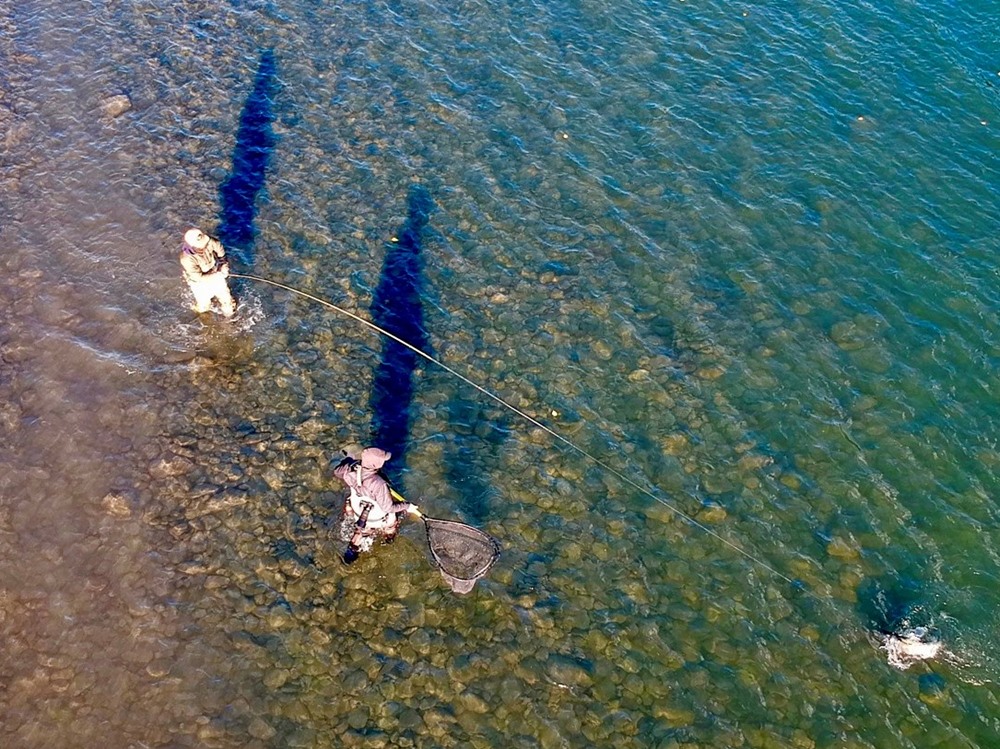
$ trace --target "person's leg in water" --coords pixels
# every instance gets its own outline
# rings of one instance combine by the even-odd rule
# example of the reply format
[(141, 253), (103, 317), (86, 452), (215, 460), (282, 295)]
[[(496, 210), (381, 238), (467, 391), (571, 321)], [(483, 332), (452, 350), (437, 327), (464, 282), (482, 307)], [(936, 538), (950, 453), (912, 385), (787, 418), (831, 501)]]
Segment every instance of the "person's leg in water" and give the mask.
[(195, 281), (190, 284), (190, 288), (195, 300), (194, 308), (197, 314), (202, 314), (211, 310), (214, 294), (214, 290), (209, 284), (204, 281)]
[(236, 306), (235, 302), (229, 289), (227, 279), (217, 273), (213, 278), (213, 297), (218, 300), (222, 314), (226, 317), (231, 317), (235, 314)]
[(397, 515), (393, 515), (391, 525), (385, 525), (378, 528), (357, 529), (352, 537), (344, 554), (344, 560), (346, 564), (351, 564), (364, 552), (370, 550), (371, 546), (379, 539), (385, 544), (392, 544), (398, 534), (400, 523)]
[(344, 555), (344, 561), (347, 565), (353, 563), (362, 553), (370, 550), (377, 535), (378, 531), (365, 526), (364, 520), (367, 515), (367, 509), (355, 529), (351, 537), (346, 551)]
[(343, 561), (347, 564), (351, 564), (358, 559), (361, 554), (370, 551), (376, 539), (379, 534), (368, 530), (358, 529), (351, 538), (344, 553)]
[[(343, 560), (345, 564), (351, 564), (357, 559), (360, 554), (360, 547), (357, 542), (360, 530), (355, 527), (358, 517), (354, 514), (349, 499), (345, 499), (340, 521), (338, 528), (338, 533), (343, 534), (348, 527), (355, 529), (349, 541), (348, 546), (343, 555)], [(339, 536), (342, 540), (343, 535)]]
[(345, 564), (352, 564), (360, 555), (362, 548), (363, 533), (361, 528), (356, 529), (349, 542), (347, 549), (345, 550), (343, 560)]

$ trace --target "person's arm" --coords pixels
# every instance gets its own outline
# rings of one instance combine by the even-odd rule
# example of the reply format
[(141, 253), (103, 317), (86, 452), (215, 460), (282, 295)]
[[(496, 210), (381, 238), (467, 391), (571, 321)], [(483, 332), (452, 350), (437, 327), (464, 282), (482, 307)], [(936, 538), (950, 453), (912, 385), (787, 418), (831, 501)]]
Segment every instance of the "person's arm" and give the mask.
[(395, 501), (389, 485), (385, 480), (378, 477), (378, 481), (372, 481), (370, 485), (365, 485), (368, 492), (376, 501), (384, 512), (391, 513), (410, 512), (417, 506), (405, 501), (399, 502)]
[(388, 484), (379, 476), (373, 476), (366, 481), (365, 489), (369, 496), (376, 502), (383, 512), (394, 512), (393, 508), (394, 502), (390, 493)]
[(404, 512), (411, 512), (416, 509), (416, 505), (408, 502), (398, 502), (392, 501), (392, 507), (391, 512), (395, 513)]
[(229, 277), (229, 261), (222, 243), (215, 239), (211, 239), (212, 247), (213, 251), (218, 259), (216, 267), (217, 272), (222, 273), (225, 277)]
[(225, 249), (221, 242), (217, 239), (213, 238), (209, 238), (208, 249), (210, 253), (220, 260), (225, 260)]
[(346, 476), (352, 472), (357, 464), (357, 462), (348, 456), (343, 459), (334, 469), (333, 472), (334, 476), (347, 482)]
[(195, 254), (183, 253), (180, 259), (180, 263), (185, 277), (190, 281), (198, 281), (210, 273), (202, 267), (198, 257)]
[(389, 489), (390, 495), (396, 502), (406, 506), (405, 512), (414, 515), (419, 518), (423, 516), (417, 504), (408, 502), (405, 498), (393, 489), (390, 484)]

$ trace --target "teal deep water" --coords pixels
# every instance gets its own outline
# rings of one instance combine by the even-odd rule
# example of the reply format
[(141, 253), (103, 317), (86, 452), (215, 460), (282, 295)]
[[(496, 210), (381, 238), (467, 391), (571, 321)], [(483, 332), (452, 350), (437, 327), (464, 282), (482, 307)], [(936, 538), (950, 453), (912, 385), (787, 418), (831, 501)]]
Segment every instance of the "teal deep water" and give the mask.
[[(0, 3), (0, 186), (0, 437), (1, 734), (3, 746), (394, 747), (997, 747), (1000, 412), (1000, 203), (1000, 10), (991, 2), (788, 3), (654, 2), (92, 2), (70, 9), (52, 0)], [(339, 564), (338, 509), (343, 497), (327, 466), (344, 445), (377, 441), (393, 448), (395, 480), (429, 514), (472, 522), (502, 541), (502, 559), (468, 597), (453, 596), (430, 565), (417, 524), (349, 569)], [(192, 224), (223, 237), (237, 270), (289, 284), (393, 329), (650, 491), (642, 492), (454, 377), (322, 306), (250, 280), (233, 284), (242, 308), (236, 324), (194, 318), (176, 265), (180, 236)], [(939, 656), (898, 669), (880, 646), (884, 631), (926, 626), (944, 643)], [(108, 111), (111, 96), (127, 96), (126, 112)]]

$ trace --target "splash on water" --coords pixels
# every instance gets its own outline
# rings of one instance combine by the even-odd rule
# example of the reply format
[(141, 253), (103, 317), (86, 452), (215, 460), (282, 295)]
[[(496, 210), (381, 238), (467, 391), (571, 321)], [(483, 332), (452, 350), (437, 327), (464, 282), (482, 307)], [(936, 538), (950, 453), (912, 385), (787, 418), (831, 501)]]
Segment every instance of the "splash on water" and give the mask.
[[(353, 536), (356, 528), (356, 522), (354, 517), (348, 513), (344, 513), (341, 520), (340, 529), (340, 538), (345, 544), (349, 542)], [(363, 553), (370, 551), (376, 539), (374, 536), (367, 535), (362, 537), (358, 545), (359, 551)]]
[(228, 321), (236, 332), (248, 332), (266, 317), (261, 299), (254, 293), (244, 290), (237, 298), (237, 306), (236, 313)]
[(166, 337), (168, 343), (196, 348), (202, 341), (206, 328), (220, 329), (224, 326), (228, 330), (234, 333), (245, 333), (251, 330), (266, 317), (262, 301), (258, 295), (247, 290), (244, 290), (236, 296), (237, 305), (235, 314), (229, 319), (222, 315), (217, 304), (213, 302), (213, 307), (210, 312), (199, 314), (195, 313), (192, 308), (193, 296), (187, 292), (178, 304), (178, 317), (182, 318), (173, 325)]
[(933, 659), (942, 653), (944, 645), (935, 632), (927, 627), (913, 627), (904, 629), (897, 633), (890, 633), (882, 636), (881, 648), (886, 651), (888, 663), (898, 669), (904, 670), (918, 662)]

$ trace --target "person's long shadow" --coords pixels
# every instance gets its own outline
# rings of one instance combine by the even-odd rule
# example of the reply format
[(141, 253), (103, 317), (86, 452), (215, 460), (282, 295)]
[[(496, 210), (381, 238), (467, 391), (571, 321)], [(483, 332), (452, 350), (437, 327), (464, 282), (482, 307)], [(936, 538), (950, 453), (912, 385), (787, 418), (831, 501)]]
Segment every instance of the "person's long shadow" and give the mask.
[(255, 233), (254, 223), (257, 212), (257, 196), (264, 186), (267, 166), (276, 142), (271, 125), (274, 119), (273, 108), (273, 95), (276, 84), (276, 61), (272, 50), (266, 50), (261, 55), (253, 87), (244, 104), (236, 137), (236, 142), (232, 157), (232, 170), (219, 189), (221, 212), (219, 238), (228, 251), (239, 259), (246, 268), (252, 268), (254, 261), (253, 249)]
[[(371, 307), (373, 321), (390, 333), (431, 356), (429, 338), (424, 327), (421, 302), (423, 286), (422, 269), (422, 235), (434, 205), (426, 189), (415, 184), (409, 191), (407, 220), (400, 229), (384, 260), (379, 282), (375, 290)], [(397, 483), (406, 465), (406, 450), (414, 388), (413, 376), (419, 355), (397, 341), (385, 338), (380, 363), (375, 373), (370, 399), (374, 444), (392, 453), (391, 478)]]
[[(371, 307), (373, 321), (382, 328), (433, 357), (422, 314), (423, 269), (422, 250), (423, 237), (434, 203), (424, 187), (415, 184), (409, 191), (407, 220), (396, 235), (397, 241), (389, 246)], [(373, 443), (392, 453), (390, 477), (398, 487), (406, 465), (406, 454), (414, 394), (413, 375), (421, 357), (411, 349), (389, 338), (384, 341), (380, 363), (375, 373), (370, 402), (372, 421)], [(492, 489), (476, 468), (476, 455), (460, 434), (470, 434), (481, 420), (488, 419), (494, 425), (484, 439), (496, 449), (508, 436), (500, 414), (493, 419), (488, 416), (490, 409), (484, 409), (455, 397), (449, 405), (450, 421), (459, 435), (449, 457), (446, 478), (459, 497), (458, 509), (473, 522), (481, 523), (488, 514)]]

